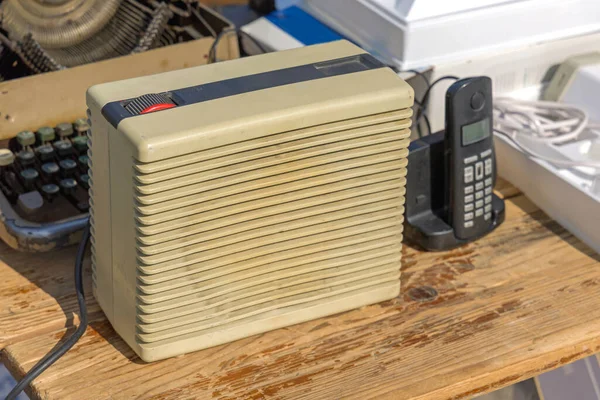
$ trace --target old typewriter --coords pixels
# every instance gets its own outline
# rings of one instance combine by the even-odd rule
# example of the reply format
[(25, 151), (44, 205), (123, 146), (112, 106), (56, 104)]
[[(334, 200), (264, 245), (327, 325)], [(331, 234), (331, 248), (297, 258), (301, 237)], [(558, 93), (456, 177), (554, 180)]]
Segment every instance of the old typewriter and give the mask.
[(86, 119), (79, 119), (73, 122), (61, 123), (54, 127), (48, 126), (41, 127), (35, 131), (21, 131), (0, 150), (0, 236), (7, 244), (16, 249), (28, 251), (43, 251), (77, 242), (79, 238), (79, 232), (85, 225), (89, 206), (88, 195), (89, 184), (88, 165), (88, 137), (89, 125)]
[[(12, 0), (0, 2), (0, 82), (77, 66), (204, 38), (219, 38), (221, 33), (231, 30), (231, 23), (214, 11), (195, 0), (60, 0), (47, 1)], [(88, 133), (89, 127), (87, 119), (60, 121), (61, 117), (47, 115), (49, 124), (39, 123), (9, 132), (1, 132), (0, 137), (9, 139), (0, 141), (0, 240), (21, 251), (40, 252), (79, 242), (88, 214)], [(0, 117), (8, 119), (6, 112), (0, 106)], [(43, 112), (32, 108), (26, 112), (38, 113)]]

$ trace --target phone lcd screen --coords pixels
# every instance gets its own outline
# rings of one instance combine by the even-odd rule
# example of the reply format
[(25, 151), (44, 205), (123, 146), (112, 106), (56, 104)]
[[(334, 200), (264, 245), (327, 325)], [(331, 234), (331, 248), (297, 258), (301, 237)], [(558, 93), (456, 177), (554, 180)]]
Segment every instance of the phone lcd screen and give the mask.
[(490, 118), (486, 118), (482, 120), (462, 127), (462, 145), (467, 146), (485, 139), (489, 137), (491, 132), (490, 129)]

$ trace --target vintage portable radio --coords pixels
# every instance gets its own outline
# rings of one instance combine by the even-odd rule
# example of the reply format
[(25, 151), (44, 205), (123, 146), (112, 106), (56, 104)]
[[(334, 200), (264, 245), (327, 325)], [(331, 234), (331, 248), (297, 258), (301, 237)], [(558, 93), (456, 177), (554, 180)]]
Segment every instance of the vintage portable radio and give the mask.
[(399, 293), (404, 192), (414, 90), (391, 70), (355, 45), (342, 41), (95, 86), (89, 89), (87, 97), (91, 123), (89, 150), (93, 279), (95, 296), (115, 329), (143, 360), (154, 361), (396, 297)]

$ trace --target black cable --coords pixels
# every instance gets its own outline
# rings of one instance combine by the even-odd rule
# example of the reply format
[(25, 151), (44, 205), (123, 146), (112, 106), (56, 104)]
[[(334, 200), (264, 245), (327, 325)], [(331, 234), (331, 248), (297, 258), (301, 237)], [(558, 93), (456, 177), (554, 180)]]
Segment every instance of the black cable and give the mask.
[[(422, 72), (415, 69), (410, 69), (402, 72), (409, 72), (419, 76), (424, 81), (426, 85), (428, 90), (432, 85), (428, 77)], [(428, 135), (432, 134), (431, 133), (431, 125), (427, 115), (424, 115), (424, 119), (428, 130)], [(420, 123), (416, 123), (416, 128), (419, 138), (422, 138), (423, 136)], [(425, 104), (423, 100), (419, 101), (415, 98), (415, 103), (420, 107), (418, 108), (423, 108)], [(425, 100), (425, 95), (424, 98)]]
[[(426, 126), (427, 128), (427, 135), (429, 135), (432, 133), (431, 130), (431, 126), (430, 121), (427, 115), (423, 113), (423, 118)], [(417, 133), (419, 138), (423, 137), (420, 124), (418, 125), (417, 126), (415, 122)], [(418, 107), (419, 111), (422, 107), (422, 103), (415, 99), (415, 103)]]
[[(431, 135), (432, 133), (431, 125), (429, 119), (427, 115), (425, 113), (424, 118), (428, 131), (427, 130), (427, 135)], [(421, 137), (421, 133), (419, 128), (419, 137)]]
[[(410, 69), (405, 72), (411, 72), (419, 76), (425, 83), (428, 89), (431, 87), (431, 82), (430, 80), (424, 73), (414, 69)], [(431, 126), (429, 120), (427, 116), (425, 116), (425, 122), (428, 129), (428, 135), (431, 134)], [(421, 124), (416, 124), (416, 128), (419, 138), (422, 138), (423, 136), (421, 129)], [(415, 103), (421, 107), (423, 106), (423, 102), (418, 102), (415, 98)]]
[(428, 88), (431, 87), (431, 83), (429, 79), (424, 73), (414, 69), (410, 69), (403, 72), (410, 72), (415, 74), (422, 78), (426, 84)]
[[(431, 128), (428, 117), (425, 114), (425, 121), (428, 128), (429, 133), (431, 133)], [(414, 100), (414, 104), (420, 109), (423, 106), (421, 102), (415, 98)], [(421, 126), (417, 126), (417, 128), (416, 128), (419, 138), (423, 138), (422, 133), (420, 127)]]
[(6, 400), (15, 400), (20, 393), (36, 378), (68, 351), (81, 337), (85, 332), (87, 328), (87, 312), (86, 308), (83, 284), (83, 262), (86, 250), (90, 237), (89, 219), (83, 232), (83, 236), (78, 249), (75, 266), (75, 285), (79, 309), (80, 322), (78, 327), (72, 336), (71, 336), (61, 345), (54, 351), (46, 356), (41, 360), (23, 377), (11, 391), (6, 398)]
[(420, 124), (423, 117), (427, 112), (427, 107), (428, 99), (432, 89), (436, 84), (445, 80), (458, 80), (459, 78), (455, 76), (449, 76), (445, 76), (441, 77), (436, 80), (429, 86), (424, 95), (421, 101), (422, 107), (418, 110), (415, 123), (418, 130)]
[(219, 43), (224, 35), (228, 33), (235, 32), (235, 29), (231, 28), (225, 28), (216, 36), (209, 50), (207, 63), (210, 64), (216, 62), (216, 48)]
[[(208, 59), (207, 63), (212, 63), (216, 62), (216, 48), (218, 44), (224, 35), (224, 34), (232, 32), (236, 32), (235, 29), (225, 29), (219, 33), (212, 44), (208, 54)], [(254, 38), (250, 35), (243, 31), (239, 30), (237, 33), (239, 37), (244, 36), (250, 40), (253, 44), (257, 46), (259, 50), (263, 53), (268, 53), (268, 51)]]
[[(432, 132), (431, 131), (431, 125), (428, 117), (425, 113), (423, 117), (424, 119), (428, 130), (428, 134), (429, 136)], [(415, 99), (414, 98), (414, 102), (420, 109), (423, 105), (419, 100)], [(419, 138), (422, 138), (423, 136), (420, 128), (422, 127), (418, 126), (417, 129), (417, 131)]]

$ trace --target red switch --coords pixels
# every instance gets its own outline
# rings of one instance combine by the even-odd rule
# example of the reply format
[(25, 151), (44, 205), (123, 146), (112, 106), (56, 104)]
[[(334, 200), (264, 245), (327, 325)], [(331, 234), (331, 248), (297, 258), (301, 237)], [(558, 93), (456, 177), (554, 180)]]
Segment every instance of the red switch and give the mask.
[(168, 109), (175, 107), (176, 105), (172, 103), (158, 103), (145, 108), (140, 112), (140, 114), (144, 114)]

